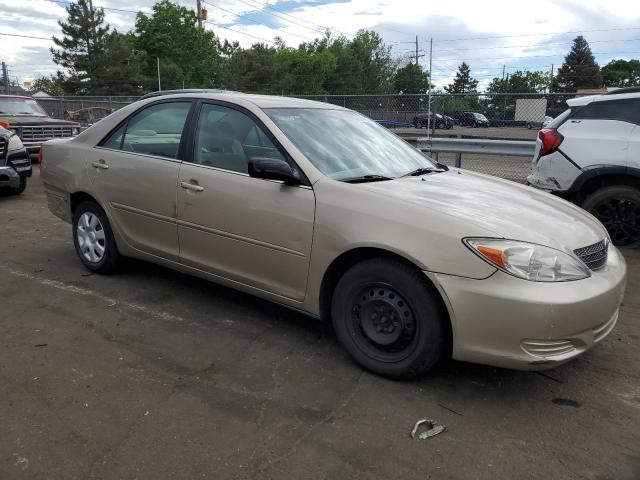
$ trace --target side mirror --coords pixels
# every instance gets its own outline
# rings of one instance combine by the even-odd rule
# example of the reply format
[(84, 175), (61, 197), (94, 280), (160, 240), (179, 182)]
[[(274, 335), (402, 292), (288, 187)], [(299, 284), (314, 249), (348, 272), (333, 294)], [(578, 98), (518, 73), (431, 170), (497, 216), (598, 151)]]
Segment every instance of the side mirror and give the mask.
[(254, 157), (249, 160), (248, 167), (248, 172), (251, 177), (272, 180), (279, 180), (289, 185), (297, 185), (301, 183), (300, 175), (284, 160), (265, 157)]

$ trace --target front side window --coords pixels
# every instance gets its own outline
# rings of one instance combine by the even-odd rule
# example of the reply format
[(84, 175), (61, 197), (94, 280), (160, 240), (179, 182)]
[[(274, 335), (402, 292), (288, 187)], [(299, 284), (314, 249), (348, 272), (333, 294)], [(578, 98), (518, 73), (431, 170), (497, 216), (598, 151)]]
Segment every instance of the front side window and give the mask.
[(100, 146), (110, 148), (124, 151), (177, 159), (184, 126), (191, 106), (191, 102), (165, 102), (150, 106), (129, 118), (125, 124), (110, 135)]
[(254, 120), (242, 112), (228, 107), (211, 104), (204, 104), (201, 109), (198, 118), (193, 159), (194, 163), (242, 173), (248, 173), (248, 164), (250, 159), (256, 157), (265, 157), (286, 160), (277, 148)]
[(345, 180), (357, 177), (372, 175), (388, 177), (396, 177), (420, 168), (435, 168), (434, 163), (406, 142), (373, 121), (353, 111), (311, 108), (271, 108), (264, 111), (282, 131), (322, 173), (335, 180)]

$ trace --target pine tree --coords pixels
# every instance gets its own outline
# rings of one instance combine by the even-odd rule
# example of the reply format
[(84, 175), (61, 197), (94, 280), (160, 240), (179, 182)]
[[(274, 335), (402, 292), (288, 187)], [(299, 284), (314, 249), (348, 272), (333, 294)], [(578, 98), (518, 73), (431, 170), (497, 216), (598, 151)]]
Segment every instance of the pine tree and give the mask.
[(600, 67), (596, 62), (588, 43), (583, 36), (578, 36), (573, 41), (572, 48), (565, 58), (564, 64), (560, 68), (556, 76), (552, 81), (552, 91), (557, 92), (574, 92), (578, 89), (589, 88), (597, 88), (602, 87), (603, 83)]
[(463, 62), (459, 67), (455, 77), (452, 83), (445, 87), (445, 92), (453, 94), (461, 94), (476, 93), (477, 89), (478, 81), (472, 77), (471, 77), (469, 65)]
[(66, 21), (58, 21), (64, 36), (60, 39), (53, 36), (53, 41), (60, 49), (50, 48), (55, 63), (67, 70), (68, 74), (64, 83), (64, 91), (75, 94), (97, 94), (106, 93), (109, 86), (103, 84), (102, 75), (106, 65), (105, 49), (110, 29), (109, 25), (104, 23), (104, 11), (100, 9), (90, 9), (86, 0), (78, 0), (78, 3), (70, 3), (66, 8), (68, 16)]

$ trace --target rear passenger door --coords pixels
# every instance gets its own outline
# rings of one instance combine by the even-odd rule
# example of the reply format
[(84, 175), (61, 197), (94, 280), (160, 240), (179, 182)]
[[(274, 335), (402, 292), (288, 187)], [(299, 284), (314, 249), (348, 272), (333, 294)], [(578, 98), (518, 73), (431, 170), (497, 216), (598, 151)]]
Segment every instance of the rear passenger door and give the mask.
[(88, 168), (96, 196), (110, 216), (118, 230), (130, 246), (145, 253), (177, 261), (179, 256), (176, 216), (176, 192), (178, 175), (183, 149), (183, 132), (192, 105), (191, 101), (164, 100), (147, 106), (132, 115), (105, 138), (90, 154)]
[(255, 156), (283, 159), (296, 167), (283, 149), (252, 114), (234, 105), (203, 102), (195, 121), (190, 155), (180, 168), (178, 184), (178, 226), (180, 245), (180, 259), (184, 264), (253, 288), (301, 302), (305, 296), (315, 212), (315, 199), (313, 189), (307, 185), (286, 185), (282, 182), (255, 178), (248, 176), (248, 161)]
[(600, 165), (628, 166), (630, 156), (629, 151), (632, 132), (636, 127), (634, 120), (637, 116), (639, 106), (636, 99), (622, 99), (618, 100), (608, 100), (594, 101), (579, 109), (565, 122), (557, 130), (565, 137), (560, 147), (560, 151), (572, 161), (582, 168)]

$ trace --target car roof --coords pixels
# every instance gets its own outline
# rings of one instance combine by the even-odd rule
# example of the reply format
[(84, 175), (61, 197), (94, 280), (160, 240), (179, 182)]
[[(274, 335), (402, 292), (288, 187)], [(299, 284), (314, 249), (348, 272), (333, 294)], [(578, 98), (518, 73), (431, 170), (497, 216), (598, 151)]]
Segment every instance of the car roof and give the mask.
[(224, 90), (175, 90), (163, 92), (156, 92), (145, 95), (144, 99), (175, 98), (183, 98), (185, 97), (233, 101), (239, 103), (248, 102), (253, 104), (262, 109), (267, 108), (309, 108), (328, 109), (345, 110), (343, 107), (328, 103), (300, 98), (255, 94), (247, 94), (240, 92)]
[(2, 94), (1, 93), (0, 98), (12, 98), (29, 99), (33, 99), (32, 97), (21, 95), (12, 95)]
[(622, 100), (636, 98), (640, 98), (640, 87), (631, 87), (627, 88), (622, 88), (598, 95), (583, 96), (570, 99), (566, 101), (570, 107), (583, 106), (593, 102), (602, 101)]

